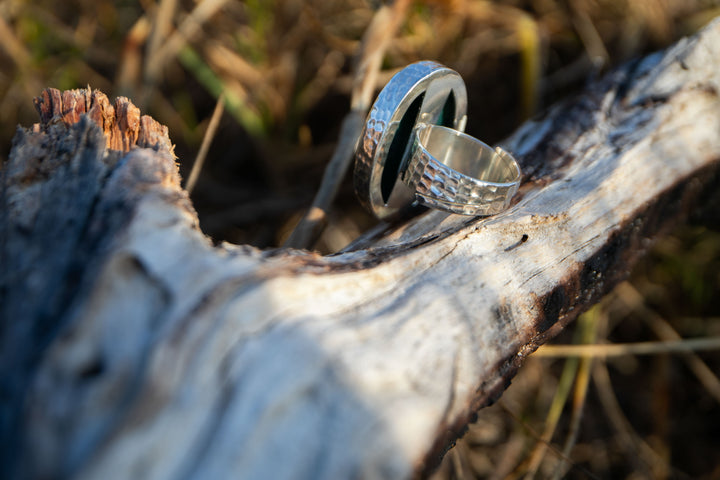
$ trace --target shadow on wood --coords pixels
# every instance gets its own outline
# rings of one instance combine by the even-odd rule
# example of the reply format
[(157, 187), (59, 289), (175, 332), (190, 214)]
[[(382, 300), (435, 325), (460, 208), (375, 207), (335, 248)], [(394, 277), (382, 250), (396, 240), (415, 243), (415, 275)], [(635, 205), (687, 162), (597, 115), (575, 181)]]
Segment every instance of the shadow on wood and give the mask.
[(720, 180), (720, 23), (714, 22), (699, 34), (664, 51), (619, 67), (581, 93), (522, 126), (503, 146), (519, 159), (526, 177), (515, 205), (496, 217), (471, 219), (428, 211), (379, 238), (364, 238), (348, 251), (325, 257), (298, 250), (260, 251), (249, 246), (214, 245), (199, 231), (197, 217), (181, 185), (166, 130), (122, 98), (112, 106), (100, 92), (46, 90), (37, 102), (42, 123), (17, 133), (9, 161), (2, 170), (1, 345), (3, 477), (56, 477), (105, 478), (116, 476), (163, 478), (401, 478), (426, 475), (479, 409), (499, 397), (523, 359), (621, 280), (656, 237), (684, 220), (697, 208), (716, 198)]

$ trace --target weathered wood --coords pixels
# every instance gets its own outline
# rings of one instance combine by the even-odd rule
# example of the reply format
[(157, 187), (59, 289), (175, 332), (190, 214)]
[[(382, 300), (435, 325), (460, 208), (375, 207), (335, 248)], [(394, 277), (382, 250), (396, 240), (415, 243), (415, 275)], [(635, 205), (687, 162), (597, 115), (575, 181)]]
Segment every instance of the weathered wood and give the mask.
[(720, 23), (715, 22), (700, 34), (665, 51), (620, 67), (573, 98), (524, 126), (504, 144), (521, 162), (526, 178), (516, 204), (504, 214), (482, 219), (428, 212), (379, 239), (365, 240), (354, 250), (328, 257), (292, 250), (261, 251), (245, 246), (213, 247), (198, 229), (197, 217), (182, 188), (167, 137), (151, 134), (153, 148), (133, 148), (148, 129), (127, 133), (137, 112), (123, 99), (111, 110), (88, 91), (46, 92), (38, 105), (43, 123), (29, 130), (19, 130), (3, 173), (1, 370), (3, 394), (2, 427), (5, 474), (20, 477), (132, 478), (402, 478), (424, 474), (481, 407), (499, 397), (523, 359), (616, 284), (659, 235), (717, 196), (720, 179)]

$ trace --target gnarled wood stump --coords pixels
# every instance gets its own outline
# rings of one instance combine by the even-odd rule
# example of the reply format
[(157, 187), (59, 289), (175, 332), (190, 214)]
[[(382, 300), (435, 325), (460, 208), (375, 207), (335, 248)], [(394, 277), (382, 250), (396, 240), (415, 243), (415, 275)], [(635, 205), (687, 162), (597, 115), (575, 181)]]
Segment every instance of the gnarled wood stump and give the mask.
[(325, 257), (299, 250), (260, 251), (246, 246), (213, 246), (199, 229), (197, 217), (180, 181), (166, 130), (122, 98), (113, 107), (100, 92), (47, 90), (37, 101), (42, 123), (17, 133), (10, 157), (2, 172), (0, 377), (2, 381), (1, 423), (4, 478), (148, 478), (405, 478), (425, 473), (480, 409), (500, 395), (525, 357), (613, 287), (661, 233), (683, 221), (696, 209), (717, 201), (720, 182), (720, 23), (666, 50), (620, 67), (576, 96), (521, 127), (504, 145), (521, 163), (526, 178), (516, 203), (506, 213), (488, 218), (469, 218), (428, 211), (381, 238), (366, 239), (353, 250)]

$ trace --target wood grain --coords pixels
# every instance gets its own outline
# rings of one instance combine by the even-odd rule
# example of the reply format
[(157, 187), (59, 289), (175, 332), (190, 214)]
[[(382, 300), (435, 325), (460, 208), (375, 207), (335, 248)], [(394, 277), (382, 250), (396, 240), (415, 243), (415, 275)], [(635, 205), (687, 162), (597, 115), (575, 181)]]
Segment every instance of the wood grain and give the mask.
[(473, 219), (429, 211), (378, 237), (365, 237), (344, 253), (323, 257), (310, 252), (285, 249), (262, 251), (246, 246), (213, 246), (198, 228), (198, 219), (179, 181), (170, 142), (161, 134), (144, 143), (133, 119), (139, 115), (125, 98), (112, 107), (91, 91), (46, 91), (38, 102), (42, 123), (28, 130), (19, 129), (8, 164), (3, 168), (1, 379), (4, 477), (145, 478), (405, 478), (425, 475), (481, 408), (499, 397), (524, 358), (623, 279), (656, 238), (703, 206), (717, 204), (720, 184), (720, 25), (717, 21), (695, 36), (659, 53), (626, 64), (524, 126), (503, 144), (521, 163), (526, 178), (515, 203), (505, 214)]

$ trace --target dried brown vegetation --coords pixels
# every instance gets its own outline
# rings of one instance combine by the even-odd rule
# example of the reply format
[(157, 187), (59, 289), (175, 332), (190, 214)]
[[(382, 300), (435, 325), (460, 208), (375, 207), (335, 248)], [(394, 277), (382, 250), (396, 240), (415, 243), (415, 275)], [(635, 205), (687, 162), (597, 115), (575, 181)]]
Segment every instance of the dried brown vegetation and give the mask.
[[(192, 195), (204, 231), (215, 239), (264, 246), (282, 245), (310, 204), (340, 134), (340, 124), (356, 99), (378, 89), (400, 66), (421, 59), (435, 59), (456, 69), (465, 77), (470, 95), (468, 132), (491, 143), (499, 140), (526, 118), (611, 65), (661, 46), (692, 32), (720, 12), (720, 3), (707, 0), (527, 0), (523, 1), (441, 0), (413, 2), (392, 11), (394, 26), (376, 37), (366, 34), (383, 2), (314, 0), (159, 2), (124, 4), (102, 0), (66, 2), (8, 0), (0, 3), (0, 161), (6, 157), (16, 125), (35, 122), (32, 100), (47, 86), (65, 89), (92, 85), (111, 96), (126, 95), (169, 130), (186, 178), (204, 138), (212, 141)], [(548, 358), (541, 355), (531, 357), (499, 404), (478, 413), (481, 420), (445, 459), (437, 478), (600, 477), (667, 478), (684, 477), (717, 478), (720, 474), (720, 385), (718, 352), (670, 354)], [(554, 342), (558, 343), (676, 341), (680, 338), (720, 336), (720, 240), (717, 213), (700, 215), (701, 224), (661, 241), (633, 278)], [(324, 252), (337, 251), (374, 222), (357, 206), (347, 176), (337, 179), (340, 197), (327, 212), (327, 227), (315, 247)], [(368, 75), (361, 62), (363, 49), (380, 54), (377, 75)], [(209, 124), (219, 98), (225, 107), (215, 129)]]

